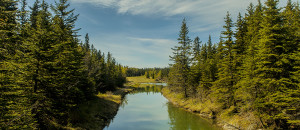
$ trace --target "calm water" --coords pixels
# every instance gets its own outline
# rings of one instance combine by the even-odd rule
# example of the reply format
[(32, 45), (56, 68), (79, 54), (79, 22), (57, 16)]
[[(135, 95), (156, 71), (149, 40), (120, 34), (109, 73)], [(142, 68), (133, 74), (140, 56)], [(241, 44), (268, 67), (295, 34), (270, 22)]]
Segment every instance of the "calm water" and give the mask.
[(169, 130), (167, 129), (176, 130), (212, 130), (216, 129), (207, 121), (194, 114), (185, 111), (181, 109), (176, 107), (170, 103), (168, 101), (164, 96), (160, 93), (162, 86), (153, 86), (151, 87), (147, 87), (127, 95), (124, 100), (116, 116), (109, 126), (104, 129), (107, 130)]

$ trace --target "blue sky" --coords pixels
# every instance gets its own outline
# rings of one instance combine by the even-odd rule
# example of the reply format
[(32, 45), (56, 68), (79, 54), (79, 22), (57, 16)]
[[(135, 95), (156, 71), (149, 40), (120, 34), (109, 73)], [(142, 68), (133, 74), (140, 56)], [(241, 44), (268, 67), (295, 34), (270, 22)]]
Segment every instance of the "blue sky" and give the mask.
[[(78, 21), (77, 19), (76, 27), (82, 29), (78, 32), (83, 36), (81, 38), (83, 42), (86, 33), (89, 33), (90, 39), (90, 43), (94, 44), (95, 48), (100, 49), (103, 53), (111, 52), (118, 62), (125, 66), (142, 68), (147, 67), (168, 67), (169, 62), (169, 57), (172, 53), (171, 48), (177, 45), (177, 40), (181, 24), (183, 18), (186, 18), (190, 33), (189, 34), (190, 38), (193, 39), (197, 36), (199, 36), (203, 44), (208, 40), (208, 36), (211, 35), (214, 43), (217, 43), (224, 23), (223, 21), (227, 11), (229, 11), (235, 22), (238, 12), (245, 13), (250, 2), (257, 4), (257, 0), (69, 0), (71, 5), (70, 9), (75, 7), (75, 13), (80, 14)], [(286, 4), (286, 0), (280, 0), (280, 7), (282, 7)], [(28, 0), (29, 7), (31, 6), (35, 0)], [(54, 3), (54, 0), (45, 0), (50, 3)], [(292, 0), (295, 2), (298, 0)]]

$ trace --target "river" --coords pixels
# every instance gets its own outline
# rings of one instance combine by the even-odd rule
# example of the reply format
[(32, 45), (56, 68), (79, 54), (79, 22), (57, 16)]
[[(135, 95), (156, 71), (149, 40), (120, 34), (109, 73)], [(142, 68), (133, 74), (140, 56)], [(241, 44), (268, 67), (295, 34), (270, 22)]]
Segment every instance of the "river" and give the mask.
[(150, 87), (141, 88), (136, 91), (126, 95), (122, 104), (117, 114), (110, 124), (110, 125), (104, 128), (104, 130), (169, 130), (167, 129), (176, 130), (214, 130), (218, 128), (212, 125), (211, 126), (211, 122), (196, 115), (175, 106), (171, 103), (161, 94), (161, 90), (163, 86), (158, 86), (152, 84), (152, 86)]

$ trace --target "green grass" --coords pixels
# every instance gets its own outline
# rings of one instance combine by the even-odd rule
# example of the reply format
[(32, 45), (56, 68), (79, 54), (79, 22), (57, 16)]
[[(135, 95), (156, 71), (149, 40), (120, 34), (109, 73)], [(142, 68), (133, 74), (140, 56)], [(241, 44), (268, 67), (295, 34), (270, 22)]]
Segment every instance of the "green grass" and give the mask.
[(129, 82), (138, 83), (155, 83), (156, 82), (155, 79), (149, 79), (144, 76), (139, 76), (135, 77), (127, 77), (127, 81)]
[(260, 123), (258, 119), (253, 112), (254, 111), (247, 111), (240, 113), (235, 113), (235, 107), (231, 107), (226, 109), (222, 109), (220, 105), (216, 103), (211, 100), (207, 100), (203, 102), (201, 102), (198, 100), (194, 98), (184, 98), (183, 94), (171, 92), (166, 86), (162, 91), (163, 95), (171, 102), (175, 105), (179, 107), (183, 108), (189, 111), (199, 113), (199, 115), (204, 117), (207, 118), (212, 118), (213, 116), (212, 112), (216, 113), (216, 115), (214, 115), (216, 118), (219, 125), (224, 126), (229, 124), (233, 126), (238, 127), (242, 129), (255, 129), (259, 128)]
[(127, 79), (127, 84), (126, 82), (125, 86), (138, 87), (142, 87), (144, 86), (145, 87), (150, 85), (145, 85), (140, 83), (154, 83), (158, 82), (154, 79), (149, 79), (144, 76), (138, 76), (136, 77), (129, 77), (125, 78)]

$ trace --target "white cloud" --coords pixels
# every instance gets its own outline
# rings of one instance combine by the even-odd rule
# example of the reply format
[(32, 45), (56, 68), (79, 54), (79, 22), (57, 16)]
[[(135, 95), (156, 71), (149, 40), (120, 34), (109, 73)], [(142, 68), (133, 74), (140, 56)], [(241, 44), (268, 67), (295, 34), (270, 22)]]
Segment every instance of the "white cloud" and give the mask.
[[(211, 24), (215, 24), (214, 27), (219, 24), (223, 23), (223, 18), (226, 14), (226, 10), (227, 11), (233, 12), (237, 10), (243, 10), (244, 11), (251, 1), (252, 2), (256, 3), (257, 0), (71, 0), (72, 2), (77, 3), (89, 3), (95, 5), (107, 7), (111, 8), (115, 8), (119, 14), (127, 14), (138, 15), (153, 16), (170, 17), (174, 16), (185, 17), (188, 19), (188, 22), (194, 25), (198, 24), (202, 25), (208, 22)], [(196, 27), (198, 31), (205, 31), (208, 29), (200, 29), (200, 27)], [(232, 15), (235, 17), (237, 13)]]
[(106, 6), (111, 7), (109, 6), (114, 6), (114, 4), (115, 4), (120, 0), (71, 0), (72, 2), (81, 3), (89, 3), (99, 5)]
[[(130, 29), (126, 32), (119, 31), (104, 35), (107, 33), (100, 34), (95, 37), (93, 41), (99, 41), (99, 43), (95, 43), (95, 46), (105, 52), (111, 51), (115, 57), (124, 65), (139, 67), (148, 67), (161, 66), (159, 67), (167, 66), (165, 62), (169, 60), (168, 56), (172, 54), (171, 49), (177, 42), (175, 37), (173, 40), (165, 39), (158, 39), (143, 37), (144, 36), (155, 37), (155, 34), (161, 38), (164, 38), (168, 35), (174, 34), (174, 32), (178, 33), (181, 18), (186, 17), (190, 31), (190, 34), (192, 39), (200, 34), (200, 38), (204, 38), (203, 44), (210, 33), (214, 39), (218, 39), (220, 31), (223, 25), (226, 12), (229, 11), (234, 21), (235, 21), (238, 12), (245, 13), (248, 5), (252, 2), (256, 4), (258, 0), (71, 0), (71, 2), (80, 4), (85, 3), (89, 3), (92, 5), (115, 9), (117, 13), (121, 14), (140, 15), (158, 18), (164, 18), (171, 24), (158, 28), (150, 28), (142, 30), (135, 29), (133, 34)], [(83, 18), (94, 24), (99, 24), (98, 19), (88, 18)], [(160, 60), (161, 62), (151, 62), (144, 57), (151, 59)], [(135, 24), (125, 20), (121, 22), (127, 22), (126, 24), (135, 26), (133, 25)], [(279, 5), (284, 7), (285, 1), (281, 1)], [(148, 33), (153, 35), (140, 35), (143, 34), (148, 34)], [(142, 63), (139, 65), (135, 63)], [(159, 63), (159, 65), (155, 64)]]
[[(171, 48), (178, 43), (177, 42), (176, 40), (164, 39), (147, 38), (143, 37), (137, 37), (127, 36), (123, 34), (116, 34), (113, 36), (100, 34), (97, 36), (95, 36), (96, 39), (92, 38), (91, 40), (96, 41), (101, 41), (101, 44), (94, 44), (96, 48), (97, 48), (106, 53), (108, 52), (112, 52), (113, 56), (119, 62), (123, 65), (127, 65), (133, 67), (164, 67), (168, 66), (169, 55), (173, 54)], [(100, 40), (96, 40), (98, 39), (102, 39)]]
[[(239, 12), (245, 13), (247, 7), (251, 2), (255, 4), (257, 3), (257, 0), (71, 0), (72, 2), (77, 3), (89, 3), (95, 5), (107, 7), (116, 9), (118, 13), (123, 14), (127, 13), (134, 15), (141, 15), (152, 16), (152, 15), (165, 17), (178, 16), (187, 17), (191, 22), (191, 24), (201, 24), (209, 22), (211, 24), (215, 24), (214, 26), (222, 24), (227, 11), (232, 12), (232, 16), (234, 20)], [(280, 2), (280, 6), (284, 6), (285, 2)], [(198, 31), (203, 31), (203, 29), (198, 29)], [(264, 0), (261, 1), (264, 3)], [(200, 27), (195, 27), (198, 28)]]
[(79, 3), (90, 3), (95, 5), (99, 5), (117, 8), (118, 12), (121, 13), (142, 14), (142, 15), (157, 14), (167, 16), (169, 16), (187, 14), (196, 15), (216, 13), (225, 13), (222, 11), (227, 10), (229, 10), (233, 8), (242, 8), (241, 5), (249, 4), (251, 2), (255, 2), (258, 0), (221, 0), (223, 1), (217, 0), (71, 0), (72, 2)]

